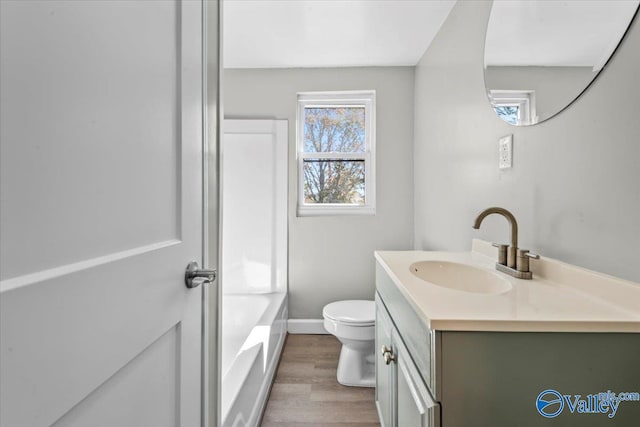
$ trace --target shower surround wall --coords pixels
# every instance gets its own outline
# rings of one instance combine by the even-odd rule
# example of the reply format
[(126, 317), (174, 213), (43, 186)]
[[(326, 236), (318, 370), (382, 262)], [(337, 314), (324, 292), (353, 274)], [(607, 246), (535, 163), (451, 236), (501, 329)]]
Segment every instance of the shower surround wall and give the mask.
[[(322, 307), (329, 302), (344, 299), (374, 299), (374, 265), (373, 251), (379, 249), (406, 249), (413, 246), (413, 162), (412, 158), (413, 104), (413, 67), (360, 68), (308, 69), (235, 69), (224, 71), (224, 110), (227, 118), (244, 118), (251, 117), (288, 119), (289, 127), (289, 317), (295, 319), (322, 319)], [(376, 142), (377, 206), (376, 216), (346, 216), (296, 217), (296, 197), (297, 183), (295, 135), (297, 92), (313, 91), (368, 90), (376, 90), (377, 138)]]
[[(546, 122), (531, 127), (519, 128), (509, 126), (495, 115), (486, 98), (483, 77), (484, 36), (491, 5), (489, 1), (459, 1), (416, 68), (415, 75), (415, 248), (432, 250), (468, 250), (472, 236), (499, 242), (509, 242), (508, 227), (502, 218), (488, 217), (479, 232), (471, 229), (473, 218), (483, 209), (490, 206), (502, 206), (513, 212), (520, 226), (519, 242), (534, 252), (598, 271), (640, 282), (638, 239), (640, 235), (640, 126), (638, 115), (640, 109), (640, 22), (636, 19), (616, 54), (591, 87), (568, 109)], [(500, 172), (498, 168), (498, 138), (513, 133), (513, 169)]]
[(257, 425), (266, 401), (286, 334), (287, 308), (287, 122), (282, 120), (225, 120), (221, 151), (222, 239), (221, 275), (222, 297), (221, 375), (222, 379), (221, 416), (224, 427)]

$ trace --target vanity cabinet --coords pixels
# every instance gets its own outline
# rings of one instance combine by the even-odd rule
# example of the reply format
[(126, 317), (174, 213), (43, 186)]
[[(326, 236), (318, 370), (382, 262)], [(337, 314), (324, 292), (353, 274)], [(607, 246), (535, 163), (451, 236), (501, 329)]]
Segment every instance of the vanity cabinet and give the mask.
[[(455, 329), (432, 329), (427, 316), (419, 311), (396, 283), (397, 274), (390, 275), (378, 262), (376, 268), (376, 404), (382, 427), (488, 427), (503, 426), (536, 427), (543, 425), (567, 427), (637, 427), (640, 419), (640, 400), (620, 402), (615, 414), (610, 406), (602, 405), (593, 398), (609, 392), (627, 392), (631, 396), (640, 396), (640, 370), (638, 363), (640, 352), (640, 333), (602, 332), (570, 332), (530, 331), (499, 329), (499, 322), (489, 325), (481, 320), (474, 321), (475, 330)], [(559, 402), (563, 402), (557, 415), (547, 418), (554, 406), (544, 407), (552, 396), (561, 396)], [(442, 295), (458, 296), (453, 292)], [(465, 299), (459, 298), (458, 305)]]
[(433, 399), (409, 353), (403, 342), (402, 337), (396, 328), (379, 295), (376, 295), (376, 349), (378, 350), (376, 360), (376, 403), (382, 427), (440, 427), (439, 414), (439, 405)]

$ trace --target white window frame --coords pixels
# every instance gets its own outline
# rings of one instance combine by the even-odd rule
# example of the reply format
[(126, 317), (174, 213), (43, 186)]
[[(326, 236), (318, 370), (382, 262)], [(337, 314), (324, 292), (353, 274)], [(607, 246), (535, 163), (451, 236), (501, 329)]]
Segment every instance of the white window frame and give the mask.
[(531, 90), (489, 90), (489, 98), (493, 107), (514, 106), (518, 107), (518, 121), (517, 125), (528, 125), (537, 123), (536, 102), (535, 91)]
[[(376, 209), (375, 197), (376, 193), (375, 178), (375, 145), (376, 133), (375, 91), (310, 92), (298, 93), (297, 121), (296, 132), (297, 146), (296, 153), (298, 176), (298, 193), (297, 216), (342, 215), (375, 215)], [(311, 107), (353, 107), (358, 106), (365, 108), (365, 153), (330, 153), (304, 152), (304, 109)], [(304, 174), (303, 167), (305, 159), (344, 159), (365, 160), (365, 204), (312, 204), (304, 202)]]

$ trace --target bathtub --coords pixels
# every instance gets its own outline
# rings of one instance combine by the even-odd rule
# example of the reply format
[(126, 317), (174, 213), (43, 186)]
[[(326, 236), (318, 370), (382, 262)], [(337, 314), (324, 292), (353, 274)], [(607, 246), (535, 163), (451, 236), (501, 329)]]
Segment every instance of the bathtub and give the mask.
[(221, 407), (222, 423), (224, 427), (256, 427), (264, 409), (286, 334), (286, 319), (288, 318), (287, 297), (286, 293), (273, 293), (269, 294), (223, 294), (222, 313), (222, 331), (221, 364), (222, 386)]

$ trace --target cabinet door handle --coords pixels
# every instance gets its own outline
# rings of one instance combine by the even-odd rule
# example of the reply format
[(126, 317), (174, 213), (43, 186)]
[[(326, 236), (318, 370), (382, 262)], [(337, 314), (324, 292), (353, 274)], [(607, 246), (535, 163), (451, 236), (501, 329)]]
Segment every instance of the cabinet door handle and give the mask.
[(396, 359), (391, 348), (386, 345), (383, 344), (381, 348), (381, 352), (385, 362), (388, 366), (391, 362), (395, 362)]
[(381, 353), (384, 357), (384, 354), (388, 352), (392, 352), (391, 347), (390, 349), (387, 345), (383, 344), (381, 348)]
[(389, 351), (384, 353), (384, 360), (386, 365), (390, 365), (391, 363), (396, 361), (396, 357), (393, 355), (391, 351)]

